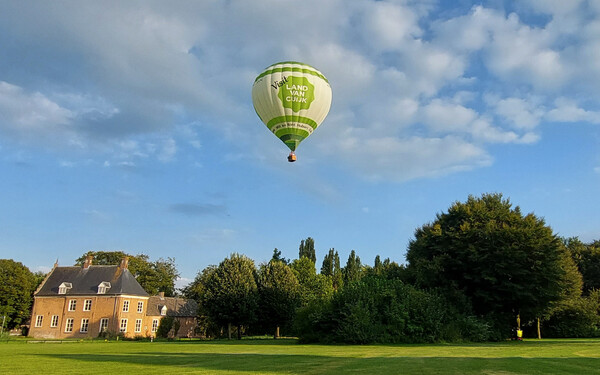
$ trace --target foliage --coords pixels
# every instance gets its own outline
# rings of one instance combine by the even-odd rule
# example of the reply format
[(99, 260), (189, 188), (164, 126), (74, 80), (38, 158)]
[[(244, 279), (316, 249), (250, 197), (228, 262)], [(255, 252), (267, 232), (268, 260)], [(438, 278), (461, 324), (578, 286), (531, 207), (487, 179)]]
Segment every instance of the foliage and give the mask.
[(544, 323), (543, 328), (544, 336), (549, 337), (569, 337), (573, 338), (582, 337), (600, 337), (600, 290), (592, 290), (588, 296), (575, 298), (567, 300), (561, 303), (553, 309), (550, 316)]
[(128, 269), (145, 291), (151, 295), (155, 295), (159, 292), (164, 292), (166, 296), (175, 296), (175, 281), (179, 277), (174, 258), (170, 258), (165, 259), (161, 258), (153, 262), (150, 261), (148, 256), (144, 254), (139, 254), (134, 256), (121, 251), (89, 251), (76, 260), (76, 265), (83, 265), (87, 256), (94, 256), (93, 265), (119, 265), (124, 257), (129, 257)]
[(344, 282), (346, 284), (360, 279), (362, 271), (362, 265), (360, 259), (356, 254), (354, 250), (352, 250), (348, 258), (346, 265), (343, 270)]
[(276, 247), (273, 252), (272, 259), (270, 260), (275, 261), (279, 261), (284, 263), (285, 264), (289, 264), (289, 260), (281, 256), (282, 254)]
[(328, 300), (333, 294), (333, 287), (331, 278), (325, 275), (320, 274), (316, 274), (315, 264), (308, 257), (302, 257), (293, 261), (290, 267), (298, 280), (300, 287), (300, 297), (301, 305), (304, 306), (316, 300)]
[(332, 281), (332, 285), (335, 291), (341, 288), (343, 284), (343, 276), (338, 252), (331, 248), (324, 258), (321, 269), (321, 274), (330, 277)]
[(207, 274), (207, 278), (201, 298), (201, 303), (208, 316), (216, 323), (223, 325), (230, 323), (237, 325), (238, 329), (238, 338), (241, 338), (241, 326), (257, 321), (258, 291), (256, 280), (256, 270), (253, 261), (245, 256), (238, 254), (233, 254), (228, 258), (222, 261), (217, 268)]
[(440, 296), (419, 290), (398, 280), (389, 280), (377, 277), (367, 277), (348, 284), (328, 302), (310, 304), (298, 312), (296, 325), (302, 342), (339, 342), (355, 344), (382, 343), (433, 342), (445, 340), (480, 339), (487, 339), (487, 327), (473, 318), (461, 316)]
[(570, 238), (564, 240), (566, 247), (568, 248), (573, 259), (583, 277), (583, 290), (585, 294), (594, 289), (600, 289), (600, 241), (595, 241), (589, 244), (584, 244), (577, 238)]
[(32, 296), (38, 283), (36, 276), (24, 265), (11, 259), (0, 259), (0, 323), (2, 322), (3, 316), (7, 316), (4, 323), (4, 329), (11, 329), (24, 323), (29, 317), (33, 298)]
[(307, 257), (309, 259), (314, 263), (316, 263), (316, 255), (314, 243), (314, 238), (313, 240), (310, 236), (305, 240), (301, 240), (301, 242), (299, 248), (299, 260), (303, 257)]
[(175, 321), (175, 318), (171, 316), (164, 316), (160, 321), (156, 334), (157, 337), (168, 338), (169, 334), (169, 332), (173, 329)]
[(407, 282), (406, 270), (404, 266), (399, 265), (398, 263), (394, 262), (387, 258), (383, 261), (380, 260), (380, 256), (377, 255), (374, 262), (374, 266), (371, 268), (363, 268), (363, 276), (375, 276), (384, 278), (388, 279), (392, 279), (401, 280)]
[(283, 326), (291, 322), (300, 303), (300, 287), (298, 280), (289, 266), (282, 262), (273, 260), (268, 263), (261, 265), (258, 274), (259, 311), (264, 325), (274, 328)]
[(438, 214), (435, 221), (416, 230), (415, 239), (410, 242), (406, 257), (409, 263), (407, 271), (413, 282), (420, 288), (439, 288), (447, 294), (455, 293), (464, 294), (470, 301), (476, 314), (488, 317), (499, 337), (509, 337), (514, 318), (520, 313), (522, 318), (533, 319), (540, 316), (564, 296), (563, 290), (576, 288), (577, 280), (567, 280), (572, 263), (562, 243), (543, 220), (532, 214), (522, 215), (518, 206), (514, 209), (508, 200), (504, 200), (500, 194), (484, 194), (481, 198), (469, 197), (466, 203), (455, 202), (446, 213)]

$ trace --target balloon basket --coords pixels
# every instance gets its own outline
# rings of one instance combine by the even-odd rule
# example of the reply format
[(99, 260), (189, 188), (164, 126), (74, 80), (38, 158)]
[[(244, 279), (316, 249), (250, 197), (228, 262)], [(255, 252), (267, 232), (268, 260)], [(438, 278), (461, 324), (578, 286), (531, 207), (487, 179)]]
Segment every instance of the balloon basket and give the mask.
[(291, 152), (288, 156), (288, 162), (294, 162), (298, 159), (297, 158), (294, 152)]

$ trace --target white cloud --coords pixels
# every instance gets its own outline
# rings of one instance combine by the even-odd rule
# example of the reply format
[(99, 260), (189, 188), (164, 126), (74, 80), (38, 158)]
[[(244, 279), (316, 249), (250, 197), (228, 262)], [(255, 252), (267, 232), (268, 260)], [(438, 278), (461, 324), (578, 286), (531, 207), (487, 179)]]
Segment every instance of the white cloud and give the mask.
[(412, 9), (404, 5), (397, 4), (386, 2), (376, 2), (366, 5), (363, 17), (364, 36), (370, 45), (380, 50), (396, 50), (400, 49), (407, 39), (411, 39), (420, 36), (422, 32), (418, 25), (418, 17)]
[(26, 92), (23, 88), (0, 80), (0, 131), (22, 138), (33, 138), (37, 135), (45, 138), (50, 137), (54, 139), (62, 137), (71, 132), (70, 125), (74, 113), (54, 102), (40, 92)]
[(499, 100), (495, 104), (495, 108), (496, 114), (504, 118), (515, 128), (528, 130), (536, 128), (539, 124), (545, 112), (530, 100), (526, 100), (519, 98), (508, 98)]
[[(581, 1), (525, 1), (514, 12), (536, 12), (550, 15), (547, 24), (529, 24), (526, 17), (479, 5), (462, 14), (445, 12), (443, 21), (432, 20), (432, 2), (394, 1), (353, 2), (308, 0), (304, 2), (268, 1), (195, 2), (175, 6), (150, 1), (139, 4), (108, 2), (84, 7), (74, 3), (59, 9), (43, 2), (35, 7), (12, 6), (21, 17), (11, 17), (10, 12), (0, 16), (4, 30), (12, 30), (3, 44), (14, 49), (5, 52), (0, 68), (10, 66), (14, 78), (0, 84), (0, 132), (6, 137), (37, 144), (64, 145), (73, 150), (99, 154), (106, 166), (137, 167), (145, 161), (171, 162), (186, 150), (185, 144), (199, 149), (203, 142), (196, 129), (211, 126), (257, 160), (264, 160), (263, 133), (244, 131), (255, 116), (248, 95), (252, 80), (262, 68), (278, 60), (295, 59), (311, 63), (326, 74), (333, 88), (333, 106), (325, 128), (318, 131), (325, 140), (333, 139), (341, 161), (362, 176), (403, 180), (489, 165), (492, 161), (485, 148), (487, 143), (532, 143), (538, 141), (541, 121), (600, 123), (600, 113), (564, 99), (583, 88), (593, 94), (600, 93), (600, 22), (585, 14)], [(18, 63), (28, 52), (53, 59), (35, 71)], [(480, 95), (483, 91), (498, 99), (492, 104)], [(392, 161), (401, 168), (396, 174)], [(596, 5), (585, 3), (591, 12)], [(426, 147), (437, 148), (428, 154)]]
[(364, 130), (354, 129), (347, 129), (340, 137), (338, 141), (332, 145), (331, 150), (339, 157), (345, 159), (348, 165), (359, 173), (373, 180), (382, 180), (405, 181), (417, 178), (430, 177), (435, 177), (489, 165), (493, 159), (481, 148), (457, 137), (449, 136), (438, 138), (412, 137), (408, 138), (380, 137), (368, 137)]
[(421, 119), (429, 128), (438, 133), (445, 133), (466, 132), (473, 121), (478, 117), (476, 112), (473, 109), (467, 108), (461, 105), (444, 101), (441, 99), (435, 99), (421, 109)]
[(600, 123), (600, 111), (589, 111), (581, 108), (572, 100), (563, 97), (555, 99), (555, 107), (547, 113), (545, 117), (548, 121), (559, 122), (579, 122)]

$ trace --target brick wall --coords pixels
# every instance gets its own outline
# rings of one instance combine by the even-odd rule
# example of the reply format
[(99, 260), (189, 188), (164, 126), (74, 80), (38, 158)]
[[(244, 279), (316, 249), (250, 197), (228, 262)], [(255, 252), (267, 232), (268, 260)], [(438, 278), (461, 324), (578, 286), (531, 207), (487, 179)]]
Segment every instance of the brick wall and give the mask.
[[(127, 320), (125, 336), (132, 337), (139, 335), (148, 336), (152, 325), (148, 325), (146, 314), (148, 297), (126, 296), (74, 296), (63, 295), (50, 297), (35, 297), (29, 336), (37, 338), (96, 338), (100, 332), (100, 324), (102, 319), (108, 319), (107, 330), (116, 333), (121, 332), (121, 323), (123, 319)], [(124, 311), (124, 302), (128, 301), (128, 311)], [(141, 312), (138, 312), (138, 302), (142, 303)], [(139, 324), (136, 328), (136, 320), (141, 320)], [(51, 323), (57, 323), (54, 328)], [(140, 332), (135, 332), (137, 327)], [(59, 317), (53, 319), (53, 315)], [(70, 307), (75, 307), (71, 311)]]

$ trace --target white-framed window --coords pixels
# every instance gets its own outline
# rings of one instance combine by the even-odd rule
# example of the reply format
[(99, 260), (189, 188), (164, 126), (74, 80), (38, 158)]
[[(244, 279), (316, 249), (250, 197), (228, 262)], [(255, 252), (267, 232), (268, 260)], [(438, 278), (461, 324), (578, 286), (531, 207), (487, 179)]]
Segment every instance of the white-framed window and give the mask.
[(92, 300), (90, 299), (86, 299), (84, 302), (83, 311), (91, 311), (92, 304)]
[(143, 301), (138, 301), (137, 308), (137, 313), (142, 313), (143, 311)]
[(71, 332), (73, 331), (74, 319), (72, 318), (68, 318), (66, 319), (65, 328), (65, 332)]
[(111, 288), (111, 286), (110, 282), (108, 282), (104, 281), (98, 285), (98, 294), (104, 294), (108, 291), (107, 290)]
[(84, 333), (88, 332), (89, 324), (89, 319), (87, 318), (83, 318), (81, 321), (81, 323), (80, 332)]
[(72, 283), (66, 282), (64, 282), (60, 284), (58, 290), (58, 294), (66, 294), (68, 290), (70, 290), (72, 287)]
[(120, 324), (120, 332), (126, 332), (127, 328), (127, 325), (128, 319), (121, 319)]
[(107, 330), (108, 326), (109, 319), (107, 318), (102, 318), (100, 321), (99, 332), (103, 332)]
[(167, 308), (166, 306), (162, 306), (160, 313), (161, 313), (161, 316), (166, 316), (167, 314)]
[(141, 332), (142, 323), (142, 319), (136, 319), (135, 326), (135, 332)]
[(129, 307), (130, 301), (128, 300), (124, 300), (123, 302), (123, 306), (122, 311), (125, 312), (129, 312)]
[(38, 315), (36, 316), (35, 327), (42, 327), (43, 321), (43, 315)]
[(159, 320), (157, 319), (153, 319), (152, 323), (151, 332), (156, 332), (158, 328), (159, 322)]
[(69, 300), (69, 304), (68, 311), (75, 311), (76, 309), (77, 301), (75, 300)]
[(58, 327), (59, 317), (58, 315), (53, 315), (51, 319), (50, 327), (52, 327), (53, 328)]

